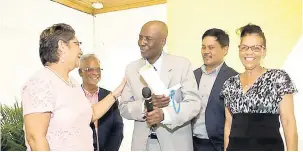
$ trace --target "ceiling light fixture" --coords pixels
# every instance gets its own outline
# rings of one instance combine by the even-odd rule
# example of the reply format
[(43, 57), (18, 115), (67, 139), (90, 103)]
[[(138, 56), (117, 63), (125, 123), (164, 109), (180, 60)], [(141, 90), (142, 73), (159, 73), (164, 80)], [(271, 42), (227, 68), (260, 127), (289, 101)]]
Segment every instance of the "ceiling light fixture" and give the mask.
[(100, 2), (94, 2), (93, 4), (92, 2), (92, 7), (96, 9), (99, 9), (103, 8), (103, 4)]

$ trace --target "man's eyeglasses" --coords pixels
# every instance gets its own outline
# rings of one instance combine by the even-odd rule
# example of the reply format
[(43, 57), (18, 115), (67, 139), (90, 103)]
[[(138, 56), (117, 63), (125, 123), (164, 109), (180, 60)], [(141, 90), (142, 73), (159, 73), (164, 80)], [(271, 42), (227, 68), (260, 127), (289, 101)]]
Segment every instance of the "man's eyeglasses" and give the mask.
[(243, 45), (239, 45), (238, 47), (240, 52), (245, 52), (249, 50), (250, 49), (254, 52), (260, 52), (267, 47), (263, 46), (264, 45), (255, 45), (251, 46)]
[(101, 73), (101, 71), (104, 69), (100, 68), (82, 68), (84, 69), (80, 69), (80, 70), (90, 73), (96, 72)]

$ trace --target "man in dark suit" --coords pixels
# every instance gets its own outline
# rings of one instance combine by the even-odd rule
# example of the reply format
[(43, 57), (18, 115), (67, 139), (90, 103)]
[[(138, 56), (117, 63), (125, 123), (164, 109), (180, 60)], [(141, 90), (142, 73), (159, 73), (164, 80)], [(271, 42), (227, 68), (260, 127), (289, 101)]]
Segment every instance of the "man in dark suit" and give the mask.
[[(122, 141), (123, 137), (123, 121), (118, 108), (118, 100), (108, 111), (105, 115), (95, 122), (90, 124), (93, 131), (94, 147), (94, 151), (118, 151)], [(79, 73), (83, 80), (82, 87), (85, 94), (91, 104), (97, 103), (105, 97), (111, 92), (107, 90), (97, 86), (98, 82), (100, 81), (101, 75), (100, 61), (98, 59), (94, 54), (89, 54), (81, 56), (80, 64)]]
[(224, 143), (224, 125), (225, 119), (224, 102), (222, 98), (220, 98), (220, 92), (224, 82), (230, 77), (236, 75), (237, 73), (235, 70), (229, 67), (225, 64), (224, 59), (228, 51), (229, 43), (229, 37), (222, 29), (210, 29), (205, 32), (202, 37), (202, 45), (201, 52), (204, 63), (202, 66), (194, 71), (195, 76), (198, 86), (200, 95), (202, 96), (202, 103), (203, 107), (206, 106), (206, 108), (202, 108), (199, 115), (192, 120), (193, 126), (193, 145), (195, 151), (214, 151), (216, 150), (223, 151)]

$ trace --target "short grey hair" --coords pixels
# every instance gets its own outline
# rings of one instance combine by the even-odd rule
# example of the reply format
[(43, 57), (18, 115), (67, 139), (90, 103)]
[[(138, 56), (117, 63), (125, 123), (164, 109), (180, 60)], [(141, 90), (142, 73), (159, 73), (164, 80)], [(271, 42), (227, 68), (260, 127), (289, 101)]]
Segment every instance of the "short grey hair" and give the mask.
[(100, 61), (96, 55), (94, 54), (85, 54), (81, 56), (80, 61), (83, 62), (89, 59), (94, 58), (98, 60), (100, 63)]
[(80, 67), (81, 65), (82, 64), (86, 61), (93, 58), (94, 59), (96, 59), (100, 64), (100, 61), (96, 55), (94, 54), (84, 54), (86, 55), (82, 55), (80, 59)]

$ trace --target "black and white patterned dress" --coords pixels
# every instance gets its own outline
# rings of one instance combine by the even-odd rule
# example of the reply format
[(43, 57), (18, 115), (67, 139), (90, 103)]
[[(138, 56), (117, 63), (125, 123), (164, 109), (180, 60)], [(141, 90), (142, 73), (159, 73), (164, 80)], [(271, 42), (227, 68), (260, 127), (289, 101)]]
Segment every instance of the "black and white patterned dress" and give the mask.
[(280, 126), (279, 119), (279, 112), (280, 114), (279, 104), (284, 94), (293, 94), (297, 91), (289, 76), (285, 71), (276, 69), (269, 69), (258, 78), (244, 95), (239, 74), (228, 79), (224, 84), (221, 93), (222, 97), (224, 98), (225, 106), (228, 107), (232, 114), (232, 124), (229, 139), (229, 144), (227, 150), (260, 150), (264, 151), (271, 150), (284, 150), (284, 145), (279, 130)]

